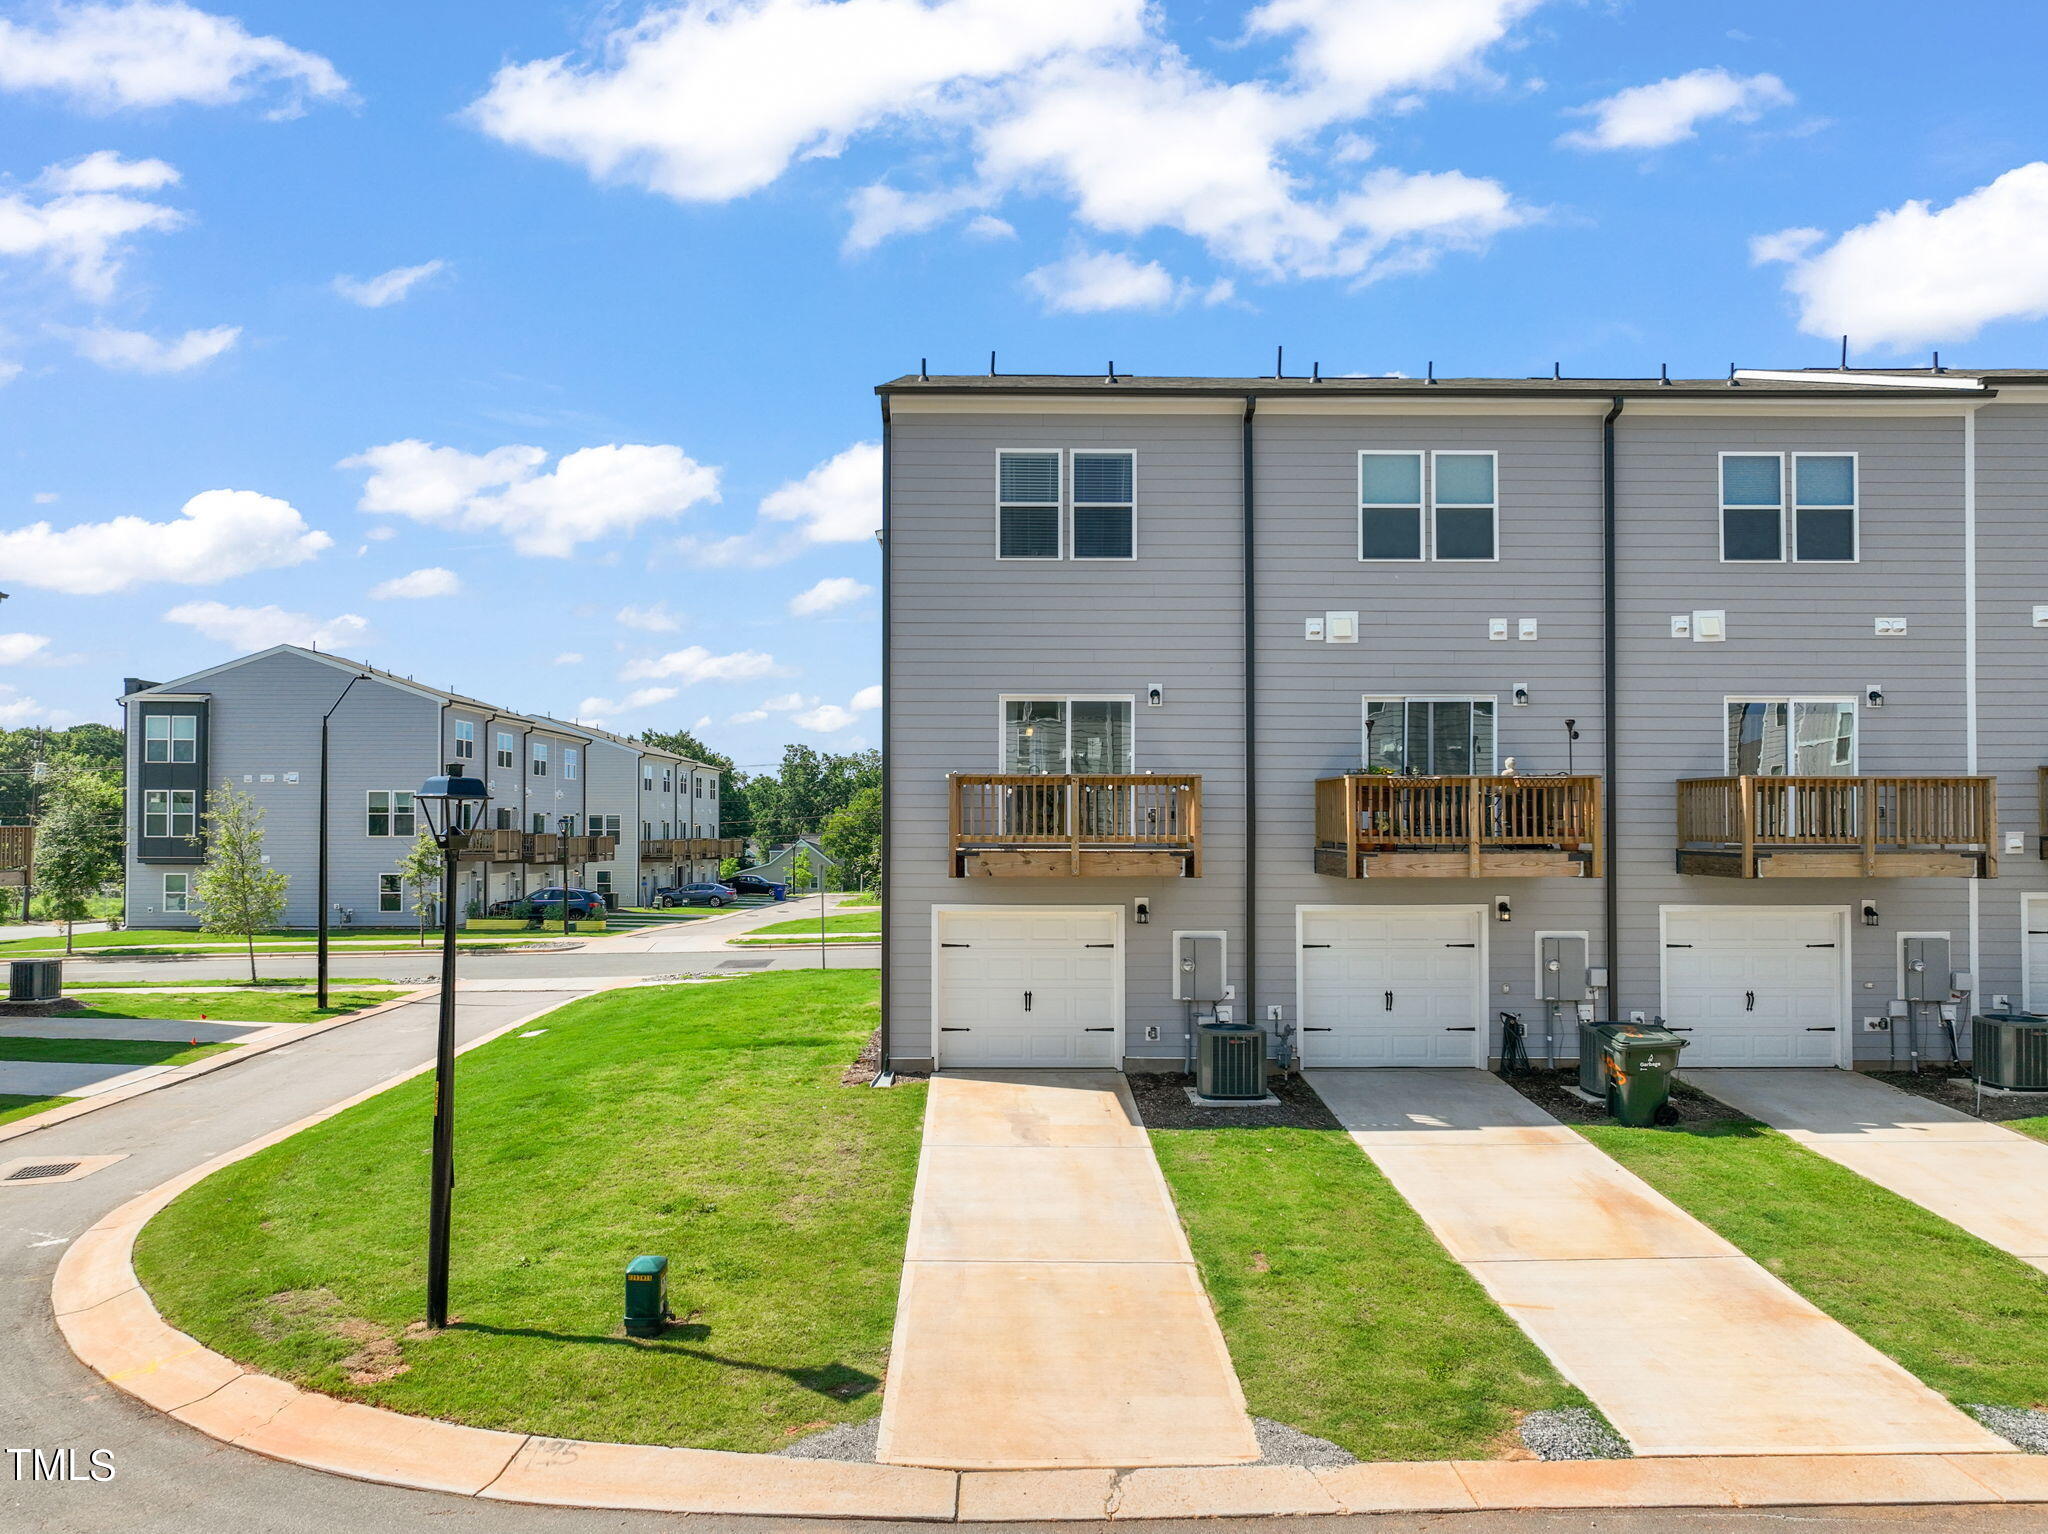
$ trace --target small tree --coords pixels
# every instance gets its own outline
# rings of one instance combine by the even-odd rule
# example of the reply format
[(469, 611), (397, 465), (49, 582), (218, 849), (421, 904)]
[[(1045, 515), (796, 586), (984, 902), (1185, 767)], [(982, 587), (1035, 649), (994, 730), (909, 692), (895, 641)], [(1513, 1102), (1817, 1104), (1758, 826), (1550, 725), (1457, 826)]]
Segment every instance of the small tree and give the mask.
[(90, 916), (90, 898), (120, 875), (121, 865), (121, 803), (118, 789), (103, 774), (73, 770), (60, 776), (46, 789), (35, 844), (35, 876), (53, 917), (64, 922), (67, 954), (73, 950), (74, 923)]
[(206, 858), (196, 880), (195, 896), (201, 910), (201, 930), (245, 939), (252, 983), (257, 978), (254, 936), (282, 922), (289, 876), (264, 864), (262, 854), (264, 813), (251, 797), (223, 781), (206, 816)]
[(794, 850), (788, 866), (788, 887), (793, 891), (810, 889), (812, 884), (812, 860), (807, 848), (801, 845)]
[(403, 885), (410, 893), (419, 924), (419, 946), (425, 947), (429, 910), (438, 900), (444, 876), (444, 861), (440, 850), (431, 837), (421, 833), (400, 861), (398, 871)]
[(881, 788), (872, 785), (858, 790), (849, 801), (826, 820), (820, 838), (822, 847), (837, 862), (842, 887), (857, 890), (872, 889), (879, 872), (882, 811)]
[(743, 863), (740, 858), (734, 857), (721, 860), (718, 866), (717, 877), (721, 882), (729, 879), (741, 870)]

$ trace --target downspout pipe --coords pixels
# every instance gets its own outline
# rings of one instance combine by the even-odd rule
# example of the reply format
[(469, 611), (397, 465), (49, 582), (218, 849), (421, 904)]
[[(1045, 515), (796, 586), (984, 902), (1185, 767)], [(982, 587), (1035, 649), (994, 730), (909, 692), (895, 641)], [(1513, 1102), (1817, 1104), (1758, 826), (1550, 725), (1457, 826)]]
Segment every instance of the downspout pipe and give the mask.
[(1243, 769), (1245, 814), (1244, 833), (1244, 962), (1243, 1021), (1260, 1026), (1257, 1004), (1258, 963), (1259, 813), (1257, 674), (1255, 419), (1257, 396), (1244, 396), (1241, 426), (1242, 518)]
[(1621, 850), (1617, 840), (1619, 757), (1618, 722), (1617, 503), (1616, 424), (1625, 407), (1625, 396), (1614, 395), (1602, 423), (1602, 621), (1603, 729), (1604, 955), (1608, 974), (1607, 1003), (1610, 1016), (1621, 1015), (1620, 877)]
[[(892, 910), (889, 886), (894, 769), (890, 746), (894, 694), (891, 675), (893, 658), (891, 581), (892, 553), (888, 537), (892, 496), (892, 422), (889, 397), (885, 394), (880, 399), (882, 437), (881, 564), (882, 648), (881, 669), (883, 695), (880, 730), (884, 777), (879, 864), (877, 879), (885, 919), (880, 961), (879, 1067), (871, 1085), (882, 1087), (893, 1083), (892, 1031), (892, 931), (886, 915)], [(933, 1054), (936, 1058), (936, 1036), (933, 1032)], [(934, 1014), (930, 1024), (936, 1031), (937, 1019)]]

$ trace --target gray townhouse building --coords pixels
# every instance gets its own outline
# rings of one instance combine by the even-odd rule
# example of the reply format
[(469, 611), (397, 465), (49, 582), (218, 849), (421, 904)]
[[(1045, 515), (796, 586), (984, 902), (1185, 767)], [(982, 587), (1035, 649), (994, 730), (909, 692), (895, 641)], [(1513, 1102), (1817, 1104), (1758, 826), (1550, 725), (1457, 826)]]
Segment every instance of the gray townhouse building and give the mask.
[(593, 727), (498, 707), (343, 658), (286, 644), (164, 683), (129, 678), (122, 695), (128, 751), (126, 921), (137, 928), (197, 925), (194, 878), (202, 861), (209, 796), (223, 783), (247, 792), (265, 812), (266, 856), (290, 877), (285, 925), (316, 923), (321, 720), (328, 718), (329, 920), (346, 925), (394, 925), (411, 919), (397, 864), (423, 827), (412, 791), (449, 762), (486, 781), (491, 795), (486, 824), (459, 868), (464, 913), (560, 883), (565, 850), (572, 881), (642, 904), (656, 887), (713, 876), (721, 857), (740, 855), (742, 841), (721, 836), (717, 769)]
[(1662, 1017), (1688, 1034), (1688, 1065), (1872, 1067), (1947, 1054), (1939, 1008), (2048, 1007), (2048, 880), (2040, 837), (2048, 712), (2048, 372), (1733, 370), (1724, 380), (911, 375), (880, 386), (885, 458), (886, 1031), (896, 1067), (1181, 1066), (1197, 1004), (1182, 998), (1181, 937), (1221, 938), (1223, 1006), (1269, 1032), (1275, 1058), (1302, 1065), (1482, 1065), (1498, 1060), (1511, 1013), (1537, 1053), (1576, 1056), (1575, 1017)]

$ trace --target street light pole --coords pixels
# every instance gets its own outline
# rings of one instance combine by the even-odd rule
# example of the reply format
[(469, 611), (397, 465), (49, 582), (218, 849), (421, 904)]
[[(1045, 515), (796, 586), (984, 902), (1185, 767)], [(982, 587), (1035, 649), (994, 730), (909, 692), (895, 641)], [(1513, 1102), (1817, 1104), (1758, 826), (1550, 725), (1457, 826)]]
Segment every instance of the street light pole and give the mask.
[(330, 719), (357, 681), (366, 680), (366, 674), (357, 674), (351, 678), (321, 718), (318, 772), (316, 912), (316, 1008), (324, 1011), (329, 1006), (329, 822), (330, 812), (328, 779)]

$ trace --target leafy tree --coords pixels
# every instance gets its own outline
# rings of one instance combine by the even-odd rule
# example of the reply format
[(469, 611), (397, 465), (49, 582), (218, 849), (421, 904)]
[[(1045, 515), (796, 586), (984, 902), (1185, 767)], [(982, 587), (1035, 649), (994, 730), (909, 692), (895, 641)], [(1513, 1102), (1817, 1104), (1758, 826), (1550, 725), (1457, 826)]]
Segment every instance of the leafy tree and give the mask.
[[(68, 772), (105, 773), (118, 789), (124, 769), (123, 738), (121, 732), (107, 725), (87, 723), (60, 730), (34, 726), (10, 730), (0, 729), (0, 823), (24, 824), (33, 819), (38, 804), (46, 802), (54, 781)], [(38, 780), (32, 770), (37, 761), (48, 763), (48, 775)]]
[(206, 815), (206, 857), (194, 886), (203, 931), (241, 937), (246, 942), (251, 982), (257, 978), (255, 936), (280, 924), (284, 911), (289, 876), (264, 864), (262, 853), (264, 812), (250, 796), (223, 780)]
[(429, 912), (441, 893), (445, 867), (441, 851), (431, 837), (421, 833), (399, 862), (398, 871), (402, 884), (410, 893), (419, 925), (419, 945), (425, 947)]
[(785, 843), (803, 835), (816, 834), (832, 813), (847, 804), (860, 789), (881, 784), (880, 753), (872, 750), (845, 754), (822, 752), (805, 744), (787, 745), (777, 773), (749, 780), (748, 790), (756, 834), (765, 841)]
[(807, 849), (799, 846), (794, 853), (789, 863), (788, 886), (793, 891), (808, 891), (812, 886), (812, 860)]
[(728, 879), (739, 872), (744, 864), (742, 859), (734, 857), (721, 860), (718, 867), (717, 877), (721, 882)]
[(859, 890), (872, 887), (879, 873), (882, 818), (882, 793), (878, 784), (859, 788), (850, 800), (825, 819), (820, 842), (826, 853), (836, 860), (843, 887)]
[(53, 916), (65, 924), (66, 952), (72, 952), (74, 923), (90, 915), (90, 897), (119, 877), (121, 870), (122, 801), (120, 788), (107, 774), (67, 769), (45, 784), (34, 852), (34, 875)]

